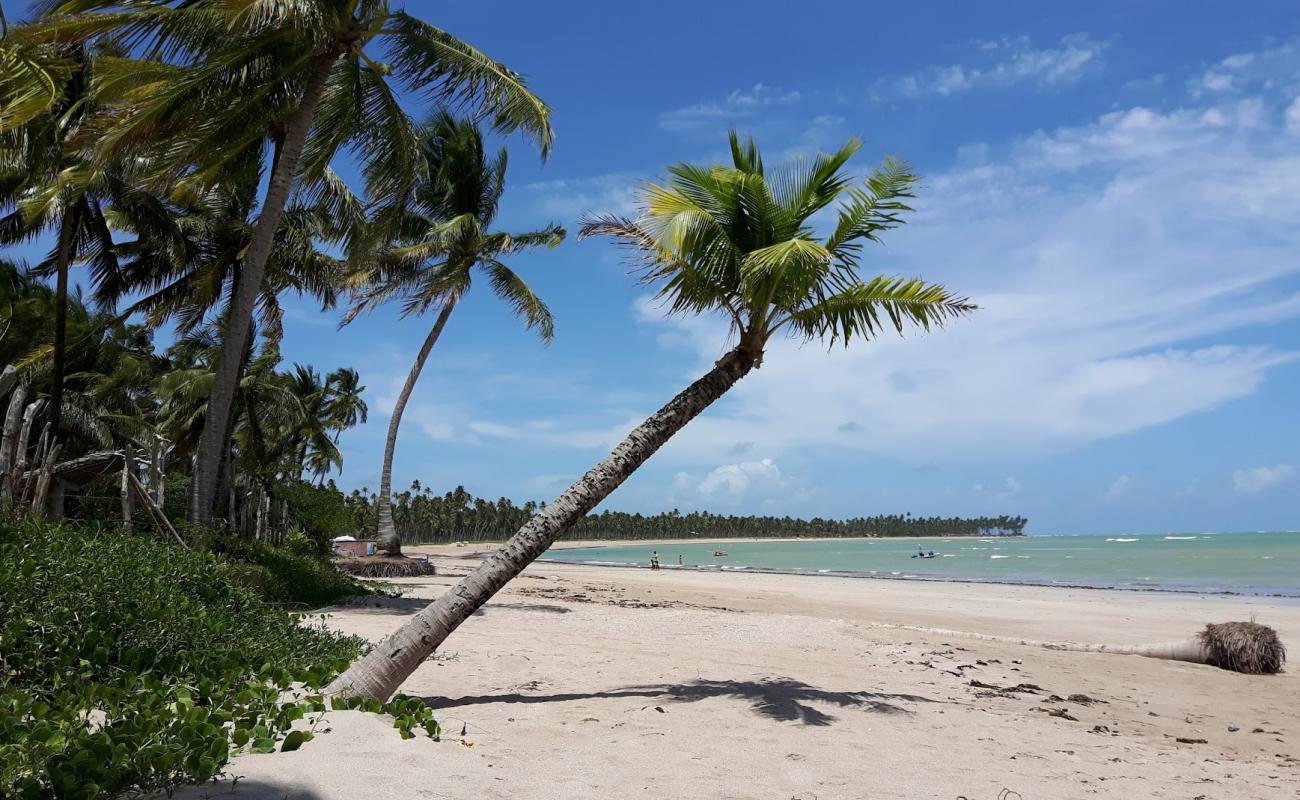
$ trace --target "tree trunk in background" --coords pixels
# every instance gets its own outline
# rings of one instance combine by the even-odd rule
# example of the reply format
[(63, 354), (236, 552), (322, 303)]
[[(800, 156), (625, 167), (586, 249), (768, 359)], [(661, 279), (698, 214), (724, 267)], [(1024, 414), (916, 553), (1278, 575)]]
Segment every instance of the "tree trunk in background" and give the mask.
[(150, 458), (149, 489), (155, 503), (161, 510), (164, 506), (165, 494), (164, 478), (165, 460), (165, 446), (163, 438), (155, 434)]
[(330, 72), (338, 57), (338, 51), (333, 50), (317, 57), (299, 106), (286, 122), (283, 147), (274, 163), (268, 186), (246, 255), (241, 266), (242, 278), (238, 293), (232, 297), (230, 318), (218, 363), (204, 426), (198, 447), (189, 512), (190, 521), (207, 527), (211, 525), (214, 510), (218, 464), (239, 381), (239, 366), (242, 361), (257, 300), (275, 235), (292, 187), (302, 149)]
[(577, 521), (612, 492), (689, 421), (722, 396), (755, 367), (758, 354), (738, 347), (716, 362), (715, 367), (631, 432), (608, 456), (521, 528), (501, 549), (354, 664), (326, 689), (327, 693), (353, 697), (387, 699), (413, 671), (431, 655), (454, 630), (545, 551)]
[(377, 534), (377, 549), (386, 550), (393, 554), (401, 554), (401, 539), (396, 532), (392, 514), (391, 499), (392, 469), (399, 427), (403, 413), (430, 352), (438, 340), (456, 304), (456, 300), (450, 300), (442, 308), (431, 331), (420, 350), (391, 414), (377, 500), (378, 521)]
[(56, 281), (52, 365), (52, 384), (50, 397), (49, 418), (52, 437), (60, 439), (63, 388), (66, 359), (66, 336), (69, 270), (71, 261), (74, 220), (66, 208), (61, 217), (59, 235), (56, 253)]

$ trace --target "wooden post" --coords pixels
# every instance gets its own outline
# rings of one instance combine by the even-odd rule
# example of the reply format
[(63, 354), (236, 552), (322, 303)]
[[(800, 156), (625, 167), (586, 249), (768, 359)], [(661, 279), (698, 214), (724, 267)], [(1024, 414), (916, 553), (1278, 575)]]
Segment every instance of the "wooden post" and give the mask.
[(19, 433), (21, 416), (25, 407), (28, 387), (20, 382), (13, 391), (4, 421), (2, 435), (0, 435), (0, 507), (8, 507), (13, 501), (19, 476), (14, 473), (16, 441)]
[[(33, 469), (38, 470), (42, 469), (50, 448), (53, 444), (50, 435), (50, 424), (46, 422), (35, 447), (31, 463)], [(17, 502), (26, 502), (29, 496), (34, 497), (36, 492), (36, 481), (32, 481), (23, 487), (21, 492), (14, 494)]]
[[(61, 448), (60, 444), (55, 443), (50, 445), (45, 454), (44, 461), (37, 479), (32, 504), (33, 511), (37, 513), (44, 513), (46, 496), (53, 476), (53, 471), (58, 452)], [(41, 435), (44, 442), (48, 434), (48, 430)]]
[(123, 468), (121, 478), (121, 507), (122, 527), (129, 530), (132, 525), (132, 499), (131, 494), (132, 488), (130, 482), (134, 457), (133, 449), (128, 445), (123, 448)]
[(165, 528), (183, 548), (189, 549), (188, 545), (167, 518), (161, 505), (155, 503), (147, 490), (140, 483), (138, 478), (133, 474), (129, 476), (131, 483), (146, 511), (160, 529)]
[(0, 398), (3, 398), (13, 386), (17, 383), (19, 375), (16, 368), (11, 364), (5, 366), (2, 372), (0, 372)]
[(55, 476), (50, 493), (50, 499), (48, 509), (48, 517), (52, 520), (60, 520), (64, 517), (65, 505), (66, 481)]

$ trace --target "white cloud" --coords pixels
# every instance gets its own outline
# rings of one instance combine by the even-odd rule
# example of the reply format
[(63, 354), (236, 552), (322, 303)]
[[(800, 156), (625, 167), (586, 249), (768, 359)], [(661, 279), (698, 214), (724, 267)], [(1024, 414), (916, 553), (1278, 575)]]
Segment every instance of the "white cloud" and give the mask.
[(929, 68), (901, 78), (877, 81), (872, 93), (878, 97), (899, 95), (907, 97), (944, 96), (981, 88), (1004, 87), (1025, 83), (1043, 86), (1071, 83), (1078, 80), (1090, 71), (1100, 67), (1105, 44), (1091, 39), (1086, 34), (1074, 34), (1061, 39), (1055, 47), (1035, 49), (1026, 37), (983, 43), (979, 49), (985, 60), (977, 65), (952, 65)]
[(765, 458), (758, 461), (745, 462), (723, 465), (714, 469), (699, 482), (697, 489), (700, 493), (707, 496), (722, 495), (740, 496), (749, 491), (752, 485), (759, 484), (778, 486), (784, 481), (783, 475), (771, 458)]
[(1295, 467), (1288, 464), (1280, 464), (1272, 466), (1263, 466), (1247, 469), (1235, 470), (1232, 476), (1233, 485), (1236, 491), (1250, 494), (1259, 493), (1273, 488), (1289, 480), (1295, 473)]
[(798, 101), (801, 95), (798, 91), (787, 90), (758, 83), (746, 90), (736, 89), (721, 101), (704, 102), (662, 113), (658, 119), (659, 126), (665, 130), (678, 133), (693, 132), (705, 129), (712, 130), (736, 120), (752, 117), (763, 107), (790, 104)]
[(667, 502), (685, 507), (748, 509), (754, 510), (781, 504), (804, 502), (816, 496), (818, 492), (802, 487), (798, 479), (783, 472), (772, 458), (723, 464), (712, 469), (702, 476), (691, 472), (678, 472), (675, 477), (673, 491)]
[(1116, 498), (1128, 492), (1131, 487), (1131, 480), (1129, 474), (1120, 474), (1111, 484), (1105, 493), (1105, 497), (1110, 498)]
[[(996, 157), (928, 177), (912, 223), (888, 238), (889, 247), (866, 251), (865, 270), (922, 276), (967, 293), (982, 307), (976, 314), (928, 337), (911, 332), (832, 351), (787, 340), (771, 343), (763, 367), (744, 380), (725, 402), (697, 420), (665, 449), (667, 458), (708, 463), (739, 441), (753, 441), (757, 450), (778, 457), (785, 449), (828, 447), (926, 459), (1009, 457), (1057, 452), (1214, 409), (1255, 392), (1271, 372), (1295, 361), (1300, 353), (1278, 349), (1259, 336), (1235, 333), (1230, 344), (1216, 336), (1300, 317), (1300, 295), (1283, 288), (1300, 274), (1300, 194), (1300, 154), (1281, 126), (1277, 102), (1235, 95), (1224, 102), (1163, 111), (1138, 107), (1105, 115), (1088, 124), (1034, 134)], [(667, 323), (675, 346), (693, 342), (700, 372), (724, 351), (725, 327), (717, 320), (681, 319)], [(866, 428), (856, 433), (840, 430), (847, 420)], [(642, 317), (664, 326), (658, 312)]]
[(1233, 85), (1233, 80), (1231, 76), (1221, 73), (1211, 71), (1202, 76), (1201, 82), (1204, 88), (1210, 91), (1225, 91), (1231, 89)]

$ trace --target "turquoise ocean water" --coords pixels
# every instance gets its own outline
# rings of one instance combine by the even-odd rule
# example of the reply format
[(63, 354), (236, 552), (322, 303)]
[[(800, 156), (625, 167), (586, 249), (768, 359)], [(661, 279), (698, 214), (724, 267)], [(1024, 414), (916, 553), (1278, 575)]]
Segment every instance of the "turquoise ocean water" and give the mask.
[[(980, 539), (848, 539), (809, 541), (707, 542), (664, 545), (624, 544), (586, 548), (567, 548), (561, 543), (546, 553), (545, 559), (625, 566), (646, 566), (651, 552), (658, 548), (662, 565), (676, 569), (679, 554), (686, 568), (765, 571), (929, 580), (973, 581), (1114, 588), (1300, 597), (1300, 532), (1103, 536), (1033, 536)], [(939, 554), (933, 559), (910, 558), (920, 545)], [(726, 558), (711, 555), (717, 546), (728, 552)]]

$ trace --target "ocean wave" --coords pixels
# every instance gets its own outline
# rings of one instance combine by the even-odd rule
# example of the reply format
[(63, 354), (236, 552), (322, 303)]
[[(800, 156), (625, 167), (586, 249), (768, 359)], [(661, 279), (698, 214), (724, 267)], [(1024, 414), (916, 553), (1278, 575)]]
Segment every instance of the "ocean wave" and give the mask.
[(1174, 536), (1170, 535), (1163, 538), (1166, 540), (1194, 540), (1200, 537), (1196, 536)]
[(1108, 538), (1104, 541), (1113, 542), (1134, 542), (1139, 540), (1134, 538)]
[(1004, 559), (1009, 558), (1012, 556), (1002, 555), (992, 555), (991, 554), (990, 559)]

